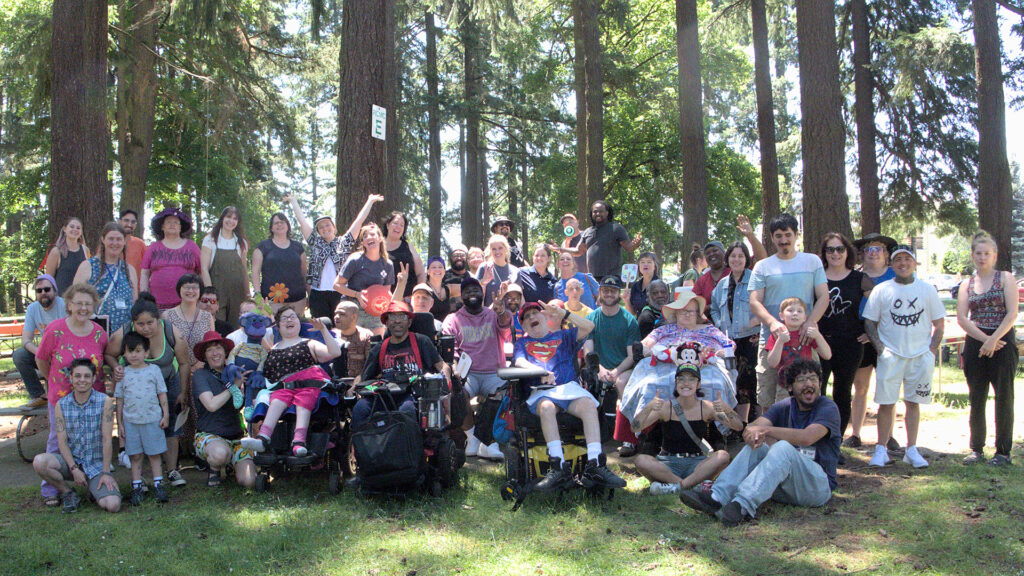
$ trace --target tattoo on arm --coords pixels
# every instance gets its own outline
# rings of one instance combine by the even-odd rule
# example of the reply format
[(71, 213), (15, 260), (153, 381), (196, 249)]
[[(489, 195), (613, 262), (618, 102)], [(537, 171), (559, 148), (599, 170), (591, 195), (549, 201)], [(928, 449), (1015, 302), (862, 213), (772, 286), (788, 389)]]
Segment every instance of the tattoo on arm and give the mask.
[(66, 434), (66, 428), (65, 421), (62, 415), (57, 415), (55, 425), (57, 433)]
[(104, 422), (112, 424), (114, 421), (114, 413), (113, 406), (110, 402), (104, 409)]

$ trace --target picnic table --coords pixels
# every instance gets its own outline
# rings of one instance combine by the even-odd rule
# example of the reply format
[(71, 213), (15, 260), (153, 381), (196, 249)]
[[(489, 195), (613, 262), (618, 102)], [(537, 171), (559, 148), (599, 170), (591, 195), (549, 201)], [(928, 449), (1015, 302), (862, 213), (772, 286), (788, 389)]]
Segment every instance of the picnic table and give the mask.
[(0, 354), (8, 350), (11, 354), (21, 346), (21, 336), (24, 329), (24, 316), (16, 317), (0, 317)]
[(16, 430), (15, 437), (18, 455), (27, 463), (31, 463), (36, 454), (27, 454), (23, 444), (23, 439), (33, 436), (41, 432), (49, 432), (48, 411), (46, 407), (40, 407), (29, 410), (22, 410), (18, 408), (0, 408), (0, 416), (13, 417), (20, 417)]

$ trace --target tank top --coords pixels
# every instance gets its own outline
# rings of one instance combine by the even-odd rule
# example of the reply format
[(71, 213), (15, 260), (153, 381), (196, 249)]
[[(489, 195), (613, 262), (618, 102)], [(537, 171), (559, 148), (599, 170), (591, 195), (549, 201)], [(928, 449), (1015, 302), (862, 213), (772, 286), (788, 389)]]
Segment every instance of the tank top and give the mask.
[[(679, 420), (670, 420), (667, 422), (663, 422), (662, 451), (673, 454), (701, 454), (702, 450), (689, 436)], [(702, 418), (698, 420), (687, 420), (697, 438), (704, 438), (707, 434), (707, 424)], [(701, 416), (703, 411), (703, 403), (700, 403)]]
[(73, 284), (74, 278), (81, 263), (85, 261), (85, 254), (84, 247), (80, 244), (77, 251), (68, 250), (67, 254), (60, 257), (60, 261), (54, 273), (58, 295), (63, 294), (65, 290)]
[(413, 289), (417, 283), (414, 271), (413, 258), (411, 250), (407, 241), (401, 240), (398, 248), (393, 251), (388, 249), (388, 255), (394, 267), (395, 273), (399, 272), (402, 268), (401, 264), (405, 264), (408, 268), (409, 277), (404, 292), (403, 297), (407, 298), (411, 297)]
[(863, 322), (859, 316), (860, 304), (863, 297), (862, 286), (864, 275), (862, 271), (852, 270), (846, 277), (838, 281), (828, 280), (827, 286), (829, 291), (829, 305), (819, 323), (820, 332), (827, 338), (835, 338), (840, 337), (854, 339), (864, 333)]
[(274, 348), (269, 352), (264, 365), (264, 376), (268, 382), (280, 382), (287, 376), (318, 365), (309, 348), (308, 339), (303, 339), (296, 344), (283, 348)]
[[(161, 318), (160, 322), (163, 332), (163, 349), (158, 357), (152, 358), (146, 357), (145, 362), (156, 365), (160, 369), (165, 382), (168, 382), (177, 375), (175, 349), (176, 341), (173, 332), (173, 328), (171, 324)], [(150, 352), (154, 351), (151, 346)]]
[(976, 275), (972, 275), (968, 282), (968, 293), (969, 317), (981, 330), (994, 330), (998, 328), (1007, 314), (1007, 310), (1002, 282), (1002, 271), (996, 271), (992, 284), (988, 291), (977, 295), (973, 287)]

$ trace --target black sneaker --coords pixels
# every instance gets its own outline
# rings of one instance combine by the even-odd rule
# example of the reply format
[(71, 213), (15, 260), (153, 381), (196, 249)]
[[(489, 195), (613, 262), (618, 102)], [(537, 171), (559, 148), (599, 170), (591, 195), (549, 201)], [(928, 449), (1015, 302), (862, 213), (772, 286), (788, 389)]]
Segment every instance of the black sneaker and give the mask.
[(628, 442), (623, 442), (618, 451), (618, 455), (623, 458), (627, 458), (632, 457), (636, 455), (638, 451), (638, 447), (634, 443)]
[(624, 488), (627, 484), (625, 480), (616, 475), (607, 468), (607, 466), (594, 459), (590, 459), (585, 468), (581, 479), (584, 486), (588, 487), (596, 485), (611, 488)]
[(745, 513), (737, 501), (732, 501), (724, 506), (715, 514), (724, 526), (731, 527), (736, 526), (750, 518)]
[(898, 441), (896, 441), (894, 437), (890, 437), (886, 444), (886, 449), (891, 452), (900, 452), (903, 450), (901, 446)]
[(69, 490), (61, 495), (62, 509), (62, 513), (71, 513), (76, 512), (82, 500), (74, 490)]
[(160, 503), (166, 503), (169, 499), (167, 491), (162, 482), (154, 485), (153, 490), (153, 496), (156, 501)]
[(142, 486), (133, 487), (129, 495), (129, 503), (133, 506), (138, 506), (142, 504), (145, 498), (145, 493), (142, 489)]
[(721, 505), (710, 494), (698, 489), (690, 489), (680, 492), (680, 499), (682, 503), (693, 509), (710, 515), (714, 515), (721, 509)]
[(549, 463), (550, 467), (546, 475), (535, 484), (535, 490), (543, 492), (548, 491), (552, 491), (559, 488), (565, 483), (571, 479), (571, 463), (564, 462), (558, 458), (552, 458)]
[(860, 437), (856, 435), (852, 435), (843, 441), (842, 445), (846, 447), (855, 448), (859, 448), (863, 445)]

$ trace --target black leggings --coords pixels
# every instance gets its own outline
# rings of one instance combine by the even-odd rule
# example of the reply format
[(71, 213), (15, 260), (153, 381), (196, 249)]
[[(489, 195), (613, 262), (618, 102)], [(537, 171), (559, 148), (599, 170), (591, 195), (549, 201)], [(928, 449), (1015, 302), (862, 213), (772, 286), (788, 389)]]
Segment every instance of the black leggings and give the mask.
[(844, 434), (851, 416), (852, 388), (855, 374), (861, 363), (864, 349), (864, 345), (855, 338), (842, 337), (826, 337), (826, 341), (831, 349), (832, 355), (829, 360), (821, 360), (822, 373), (821, 394), (825, 396), (830, 376), (834, 376), (832, 399), (837, 404), (840, 415), (840, 433)]
[[(756, 339), (752, 340), (751, 337), (744, 337), (736, 340), (735, 354), (738, 372), (736, 384), (736, 395), (738, 404), (747, 403), (751, 406), (750, 415), (756, 414), (754, 409), (757, 404), (757, 377), (756, 372), (758, 343)], [(754, 419), (752, 415), (750, 421)]]
[(991, 357), (978, 357), (982, 343), (967, 335), (963, 353), (964, 372), (969, 390), (970, 410), (970, 450), (982, 453), (987, 434), (986, 423), (986, 406), (990, 385), (995, 391), (995, 445), (997, 454), (1009, 457), (1012, 444), (1014, 413), (1014, 377), (1019, 359), (1014, 332), (1012, 328), (1002, 339), (1007, 343)]

